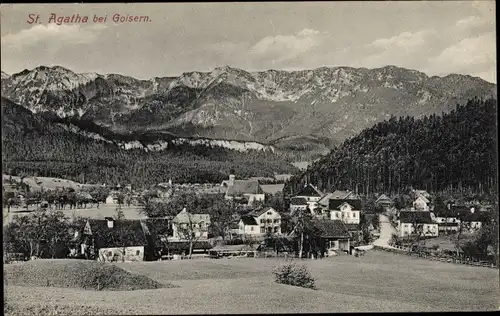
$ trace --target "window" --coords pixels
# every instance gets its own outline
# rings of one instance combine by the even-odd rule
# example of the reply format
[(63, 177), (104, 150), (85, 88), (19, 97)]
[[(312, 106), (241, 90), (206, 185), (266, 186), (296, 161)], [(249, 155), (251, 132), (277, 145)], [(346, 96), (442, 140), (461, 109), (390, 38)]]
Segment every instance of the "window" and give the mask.
[(260, 219), (260, 223), (263, 224), (261, 223), (265, 223), (265, 219)]
[(356, 218), (356, 213), (353, 213), (353, 218)]
[(272, 215), (272, 213), (273, 212), (269, 211), (268, 210), (267, 215)]
[(254, 231), (254, 227), (252, 225), (250, 228), (251, 231)]
[(137, 250), (136, 252), (136, 256), (139, 256), (140, 254), (140, 250)]
[(260, 233), (263, 234), (265, 233), (265, 228), (263, 227), (260, 228)]
[(275, 223), (279, 223), (279, 219), (274, 219), (273, 222)]
[(108, 251), (108, 256), (112, 256), (112, 252), (110, 251)]
[(277, 233), (278, 231), (278, 227), (274, 227), (274, 233)]

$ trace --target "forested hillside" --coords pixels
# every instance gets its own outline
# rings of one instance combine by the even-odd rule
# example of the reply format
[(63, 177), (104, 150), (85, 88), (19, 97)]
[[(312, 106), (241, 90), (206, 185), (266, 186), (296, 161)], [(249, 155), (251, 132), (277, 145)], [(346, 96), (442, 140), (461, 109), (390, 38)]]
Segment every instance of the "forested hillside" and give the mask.
[(440, 115), (430, 115), (418, 120), (412, 117), (392, 118), (362, 132), (354, 138), (346, 140), (340, 147), (333, 150), (325, 157), (314, 164), (302, 175), (291, 180), (289, 191), (294, 192), (306, 182), (318, 184), (320, 188), (325, 190), (340, 189), (358, 190), (359, 194), (386, 193), (401, 193), (413, 187), (434, 192), (466, 192), (482, 194), (496, 192), (497, 178), (497, 133), (496, 118), (497, 108), (495, 99), (481, 100), (477, 98), (469, 101), (464, 105), (458, 105), (449, 113)]
[(142, 187), (166, 181), (199, 183), (212, 182), (219, 182), (227, 178), (231, 169), (235, 170), (238, 177), (261, 176), (271, 176), (275, 173), (289, 173), (296, 171), (294, 167), (284, 162), (280, 155), (268, 152), (250, 150), (245, 153), (218, 147), (194, 146), (187, 144), (171, 145), (167, 150), (147, 152), (141, 149), (124, 150), (115, 144), (90, 138), (67, 130), (62, 122), (56, 122), (36, 114), (8, 100), (2, 98), (2, 143), (3, 172), (13, 175), (31, 175), (57, 177), (92, 183), (129, 183)]

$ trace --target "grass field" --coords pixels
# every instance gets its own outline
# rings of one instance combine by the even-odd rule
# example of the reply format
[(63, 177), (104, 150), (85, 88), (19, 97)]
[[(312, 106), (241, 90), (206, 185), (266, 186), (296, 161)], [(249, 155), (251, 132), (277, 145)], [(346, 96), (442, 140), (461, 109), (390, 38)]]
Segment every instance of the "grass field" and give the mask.
[[(116, 214), (116, 205), (100, 204), (98, 208), (74, 209), (70, 210), (67, 206), (63, 212), (70, 218), (74, 216), (78, 216), (91, 218), (98, 219), (104, 219), (104, 217), (114, 217)], [(140, 206), (121, 206), (126, 219), (142, 219), (147, 217), (139, 213), (142, 207)], [(23, 212), (27, 208), (11, 208), (10, 212), (9, 214), (5, 208), (3, 210), (4, 226), (8, 224), (12, 219), (14, 215), (22, 216), (31, 213), (27, 212)], [(33, 210), (36, 208), (32, 206), (29, 210)]]
[(8, 314), (15, 315), (43, 313), (62, 314), (85, 314), (89, 309), (95, 314), (199, 314), (224, 313), (289, 313), (312, 312), (364, 312), (497, 310), (499, 305), (499, 270), (449, 264), (370, 250), (364, 257), (340, 256), (327, 259), (303, 261), (316, 279), (317, 291), (274, 283), (272, 268), (281, 263), (284, 259), (262, 259), (246, 258), (213, 260), (209, 259), (134, 263), (117, 263), (117, 266), (133, 273), (146, 276), (161, 283), (171, 283), (179, 288), (114, 292), (54, 288), (13, 286), (9, 285), (4, 288)]

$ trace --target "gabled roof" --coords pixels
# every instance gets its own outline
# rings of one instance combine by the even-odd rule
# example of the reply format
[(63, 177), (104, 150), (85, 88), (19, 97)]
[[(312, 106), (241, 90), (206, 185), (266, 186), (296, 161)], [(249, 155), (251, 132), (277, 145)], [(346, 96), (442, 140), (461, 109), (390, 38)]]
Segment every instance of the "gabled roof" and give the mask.
[(377, 198), (376, 203), (378, 202), (387, 201), (392, 202), (392, 198), (391, 200), (387, 195), (383, 194), (381, 195)]
[(283, 192), (284, 186), (284, 184), (268, 184), (264, 185), (260, 185), (261, 189), (262, 189), (263, 193), (275, 195), (276, 193)]
[(275, 211), (272, 207), (266, 207), (262, 208), (259, 208), (252, 211), (248, 214), (247, 215), (251, 216), (258, 217), (270, 210)]
[(262, 194), (263, 192), (261, 187), (258, 181), (256, 180), (234, 180), (234, 184), (228, 186), (226, 193), (227, 196), (242, 196), (245, 194)]
[(149, 243), (148, 242), (146, 235), (149, 235), (149, 230), (145, 229), (145, 225), (139, 220), (113, 220), (113, 228), (108, 228), (108, 220), (93, 219), (89, 219), (86, 224), (90, 226), (91, 235), (94, 236), (97, 248), (113, 248), (122, 247), (145, 246)]
[(415, 221), (420, 224), (428, 224), (433, 223), (430, 213), (431, 212), (415, 211), (401, 211), (399, 214), (399, 219), (401, 223), (412, 223)]
[(475, 211), (474, 213), (470, 213), (465, 216), (462, 217), (464, 222), (484, 222), (488, 221), (490, 214), (487, 212)]
[(343, 222), (339, 220), (319, 219), (314, 219), (313, 222), (314, 226), (320, 230), (322, 237), (327, 238), (351, 238), (350, 234), (347, 228)]
[(296, 194), (296, 196), (317, 197), (321, 197), (324, 194), (311, 184), (307, 184), (303, 189)]
[(305, 198), (293, 197), (290, 200), (290, 204), (293, 205), (307, 205), (307, 200)]
[(355, 194), (351, 191), (350, 191), (337, 190), (333, 192), (331, 197), (329, 198), (332, 199), (356, 199), (356, 198)]
[(354, 209), (352, 210), (361, 210), (362, 208), (362, 204), (360, 200), (337, 199), (336, 199), (330, 199), (329, 202), (329, 210), (338, 210), (342, 204), (347, 203)]
[(242, 221), (245, 226), (248, 225), (252, 226), (259, 225), (253, 216), (242, 216), (240, 220)]
[(419, 199), (423, 201), (427, 204), (431, 202), (424, 196), (421, 195), (419, 196), (415, 199), (415, 201), (419, 200)]
[(210, 215), (208, 214), (192, 214), (190, 213), (184, 208), (181, 212), (176, 215), (172, 222), (177, 223), (189, 223), (190, 220), (193, 223), (198, 223), (204, 221), (202, 222), (210, 223)]

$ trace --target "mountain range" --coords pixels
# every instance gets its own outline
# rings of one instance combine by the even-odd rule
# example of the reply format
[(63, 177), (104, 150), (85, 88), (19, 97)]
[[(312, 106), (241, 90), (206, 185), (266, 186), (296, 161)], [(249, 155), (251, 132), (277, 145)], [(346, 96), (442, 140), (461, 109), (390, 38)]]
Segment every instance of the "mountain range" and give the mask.
[(176, 77), (157, 77), (147, 80), (142, 80), (117, 74), (78, 73), (59, 66), (42, 66), (11, 75), (1, 72), (1, 96), (35, 113), (59, 119), (79, 120), (89, 122), (117, 134), (147, 133), (151, 135), (169, 135), (173, 137), (254, 142), (275, 148), (319, 152), (326, 152), (346, 139), (356, 135), (364, 129), (393, 116), (409, 116), (418, 117), (450, 111), (458, 103), (463, 103), (474, 97), (496, 98), (496, 85), (475, 77), (454, 74), (443, 77), (429, 76), (421, 72), (392, 66), (374, 69), (343, 67), (320, 68), (300, 71), (281, 71), (273, 70), (254, 72), (228, 67), (217, 68), (209, 72), (188, 72)]

